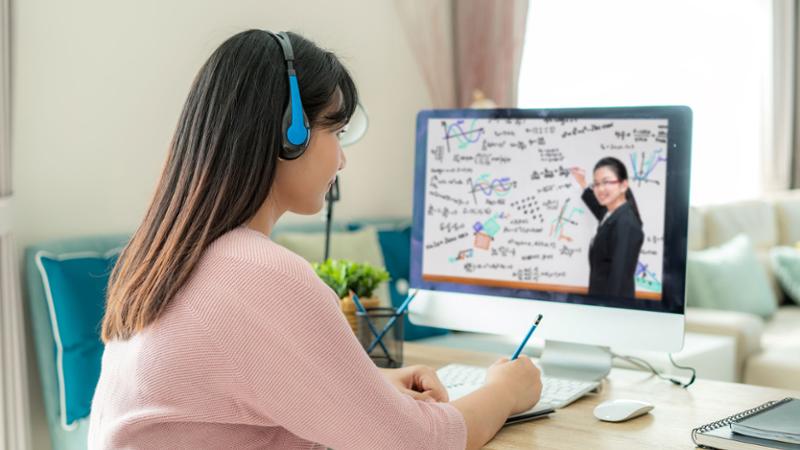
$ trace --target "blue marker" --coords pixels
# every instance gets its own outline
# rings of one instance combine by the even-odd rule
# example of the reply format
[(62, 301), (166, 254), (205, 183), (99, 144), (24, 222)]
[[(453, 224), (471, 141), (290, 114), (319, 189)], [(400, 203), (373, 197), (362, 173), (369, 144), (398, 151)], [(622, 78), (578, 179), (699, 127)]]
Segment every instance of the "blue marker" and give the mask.
[(527, 334), (514, 353), (511, 358), (511, 360), (517, 359), (520, 354), (540, 322), (543, 316), (539, 314), (535, 322), (531, 327)]
[(367, 349), (367, 353), (371, 352), (374, 348), (381, 340), (388, 331), (393, 326), (397, 319), (399, 317), (403, 315), (411, 302), (420, 290), (416, 290), (412, 295), (408, 295), (404, 301), (398, 308), (396, 312), (392, 317), (387, 323), (380, 333), (370, 345)]

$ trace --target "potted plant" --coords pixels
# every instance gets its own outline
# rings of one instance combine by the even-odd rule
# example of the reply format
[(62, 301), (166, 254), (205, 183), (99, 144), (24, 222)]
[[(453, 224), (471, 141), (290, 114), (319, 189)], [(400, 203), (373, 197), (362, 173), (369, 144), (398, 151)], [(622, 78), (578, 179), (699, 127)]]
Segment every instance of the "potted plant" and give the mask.
[(359, 263), (343, 259), (329, 259), (321, 263), (314, 263), (313, 267), (318, 276), (330, 287), (331, 287), (340, 299), (340, 306), (354, 332), (357, 326), (356, 315), (356, 308), (351, 295), (354, 291), (365, 308), (379, 307), (379, 298), (373, 296), (375, 289), (382, 283), (389, 280), (389, 274), (385, 269), (365, 263)]

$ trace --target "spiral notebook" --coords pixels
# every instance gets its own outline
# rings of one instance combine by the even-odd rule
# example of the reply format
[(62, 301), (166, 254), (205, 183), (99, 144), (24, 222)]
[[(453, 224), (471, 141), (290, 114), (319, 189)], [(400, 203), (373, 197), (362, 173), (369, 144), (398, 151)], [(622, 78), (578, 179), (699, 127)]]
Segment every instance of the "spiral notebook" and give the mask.
[(751, 449), (767, 449), (800, 450), (800, 444), (787, 443), (774, 440), (755, 437), (732, 432), (731, 424), (738, 423), (758, 414), (773, 411), (777, 411), (780, 407), (799, 400), (790, 398), (786, 399), (769, 402), (718, 421), (700, 427), (692, 430), (692, 439), (696, 445), (705, 448), (713, 448), (726, 450)]

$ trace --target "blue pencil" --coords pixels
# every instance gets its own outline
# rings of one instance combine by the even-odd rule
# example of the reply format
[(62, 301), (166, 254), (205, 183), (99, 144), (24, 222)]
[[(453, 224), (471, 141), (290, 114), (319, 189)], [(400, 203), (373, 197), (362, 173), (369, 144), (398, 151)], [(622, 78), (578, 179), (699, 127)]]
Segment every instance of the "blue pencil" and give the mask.
[[(370, 320), (366, 310), (356, 294), (352, 291), (352, 298), (357, 308), (364, 316), (364, 318), (372, 334), (377, 337), (379, 333), (378, 332)], [(379, 342), (379, 343), (386, 356), (389, 361), (393, 361), (393, 359), (382, 341)], [(367, 349), (368, 354), (374, 348), (373, 344), (368, 351)]]
[(535, 322), (531, 327), (527, 334), (514, 353), (511, 358), (511, 360), (517, 359), (524, 347), (535, 330), (540, 322), (543, 316), (539, 314)]
[(396, 312), (392, 317), (387, 323), (380, 333), (370, 345), (367, 349), (367, 353), (371, 352), (374, 348), (381, 340), (388, 331), (393, 326), (396, 321), (398, 317), (402, 316), (410, 303), (412, 301), (419, 291), (420, 290), (416, 290), (413, 294), (409, 294), (402, 304), (398, 308)]

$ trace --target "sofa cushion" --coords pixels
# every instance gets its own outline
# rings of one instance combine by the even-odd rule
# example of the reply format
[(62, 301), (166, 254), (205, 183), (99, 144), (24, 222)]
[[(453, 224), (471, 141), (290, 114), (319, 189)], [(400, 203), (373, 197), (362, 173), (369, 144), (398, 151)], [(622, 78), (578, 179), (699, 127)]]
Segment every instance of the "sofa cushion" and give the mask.
[(777, 307), (773, 290), (770, 286), (764, 269), (759, 261), (747, 235), (741, 234), (721, 246), (699, 251), (689, 252), (687, 266), (687, 305), (704, 308), (736, 311), (750, 313), (766, 318), (772, 315)]
[(77, 420), (88, 417), (95, 388), (99, 378), (103, 347), (99, 337), (100, 326), (104, 312), (106, 287), (109, 276), (121, 248), (116, 248), (106, 253), (86, 252), (56, 254), (45, 251), (36, 252), (35, 259), (45, 293), (56, 354), (56, 367), (59, 395), (59, 411), (61, 426), (66, 429), (74, 429)]
[(770, 255), (773, 271), (783, 290), (794, 303), (800, 305), (800, 249), (792, 247), (776, 247), (770, 251)]
[(705, 209), (706, 245), (711, 246), (718, 246), (729, 241), (739, 234), (746, 234), (756, 249), (767, 249), (777, 244), (778, 236), (774, 207), (769, 201), (743, 201), (729, 204), (710, 206)]
[(762, 346), (765, 350), (752, 356), (747, 363), (744, 381), (746, 383), (788, 389), (800, 390), (800, 307), (794, 306), (786, 306), (780, 308), (766, 325), (762, 338)]
[(778, 231), (778, 243), (784, 245), (794, 245), (800, 241), (800, 190), (794, 190), (775, 196), (773, 200), (776, 215)]
[(761, 342), (764, 326), (764, 320), (758, 316), (752, 314), (733, 311), (725, 311), (687, 307), (685, 311), (685, 326), (686, 332), (727, 336), (733, 337), (735, 341), (735, 356), (737, 371), (737, 380), (741, 380), (745, 363), (749, 357), (761, 350)]
[(705, 248), (705, 235), (704, 214), (703, 210), (697, 207), (690, 207), (688, 222), (689, 220), (688, 229), (688, 250), (700, 250)]
[(800, 346), (790, 349), (768, 349), (751, 357), (748, 361), (745, 371), (744, 379), (744, 383), (785, 389), (800, 390)]
[(765, 274), (769, 285), (773, 292), (773, 296), (777, 305), (781, 305), (784, 297), (784, 293), (773, 269), (773, 266), (770, 255), (771, 249), (756, 249), (755, 252), (757, 258)]
[(779, 348), (790, 349), (794, 349), (800, 354), (800, 307), (792, 305), (779, 308), (773, 316), (771, 320), (767, 321), (762, 337), (761, 343), (764, 348), (770, 348), (775, 349)]

